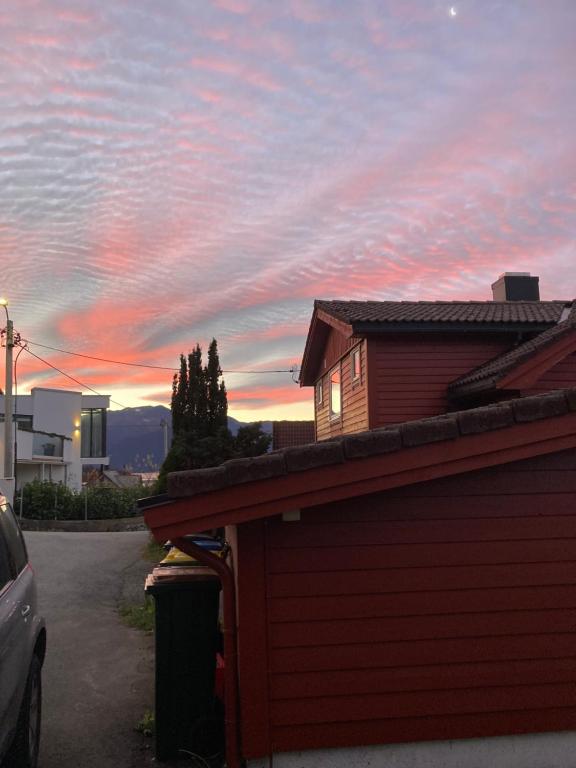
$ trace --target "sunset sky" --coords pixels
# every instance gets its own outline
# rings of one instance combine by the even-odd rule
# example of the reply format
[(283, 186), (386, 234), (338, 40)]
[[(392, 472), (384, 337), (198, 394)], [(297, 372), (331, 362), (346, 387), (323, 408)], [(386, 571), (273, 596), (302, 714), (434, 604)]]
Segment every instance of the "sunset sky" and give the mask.
[[(15, 327), (35, 354), (115, 401), (112, 407), (170, 403), (171, 371), (112, 365), (53, 351), (39, 345), (115, 360), (176, 368), (179, 354), (217, 337), (223, 369), (235, 371), (287, 370), (300, 363), (314, 299), (490, 299), (490, 285), (503, 270), (539, 274), (542, 299), (576, 297), (576, 1), (567, 0), (189, 0), (2, 0), (0, 7), (0, 295), (8, 296)], [(226, 373), (231, 415), (241, 419), (312, 418), (312, 390), (299, 388), (288, 373)], [(38, 386), (81, 388), (24, 351), (18, 362), (19, 392)]]

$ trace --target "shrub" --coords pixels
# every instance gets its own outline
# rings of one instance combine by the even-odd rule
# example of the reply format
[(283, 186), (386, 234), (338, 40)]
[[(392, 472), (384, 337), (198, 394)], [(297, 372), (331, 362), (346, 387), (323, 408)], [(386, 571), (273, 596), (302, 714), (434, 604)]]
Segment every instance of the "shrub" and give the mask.
[[(22, 512), (24, 517), (34, 519), (55, 519), (68, 520), (95, 519), (107, 519), (129, 517), (139, 514), (136, 504), (137, 499), (147, 495), (147, 490), (140, 486), (124, 489), (101, 486), (86, 487), (80, 492), (76, 492), (61, 484), (57, 484), (46, 481), (34, 480), (22, 488)], [(20, 501), (16, 501), (14, 506), (18, 509)]]

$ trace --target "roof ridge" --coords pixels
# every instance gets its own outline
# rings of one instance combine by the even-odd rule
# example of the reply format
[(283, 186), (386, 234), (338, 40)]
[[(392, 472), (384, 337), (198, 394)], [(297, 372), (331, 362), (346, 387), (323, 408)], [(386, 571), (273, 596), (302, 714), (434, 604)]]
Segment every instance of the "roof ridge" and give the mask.
[(388, 299), (315, 299), (313, 303), (318, 304), (324, 303), (329, 304), (395, 304), (447, 304), (451, 305), (456, 304), (473, 304), (499, 306), (537, 305), (562, 304), (566, 306), (571, 306), (573, 301), (555, 299), (553, 300), (533, 300), (501, 301), (472, 299), (468, 300), (464, 299), (460, 300), (456, 299), (452, 300), (441, 299), (415, 300), (402, 299), (398, 300)]
[(253, 458), (232, 459), (217, 467), (169, 473), (168, 478), (168, 495), (173, 498), (199, 495), (245, 483), (276, 478), (292, 473), (398, 451), (420, 446), (498, 430), (521, 424), (562, 416), (576, 411), (576, 387), (524, 398), (517, 398), (495, 404), (402, 423), (392, 426), (343, 436), (329, 440), (281, 450)]

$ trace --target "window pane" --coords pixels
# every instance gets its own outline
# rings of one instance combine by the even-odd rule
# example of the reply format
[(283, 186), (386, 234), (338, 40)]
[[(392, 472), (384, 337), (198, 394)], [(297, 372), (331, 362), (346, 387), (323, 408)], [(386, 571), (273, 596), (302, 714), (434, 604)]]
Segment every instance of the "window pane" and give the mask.
[(9, 505), (2, 505), (0, 508), (0, 522), (1, 536), (7, 544), (9, 561), (16, 574), (20, 574), (27, 562), (27, 554), (22, 534)]
[(81, 455), (83, 458), (96, 457), (102, 457), (106, 455), (106, 414), (105, 409), (84, 409), (81, 415)]
[(8, 560), (8, 553), (6, 544), (3, 538), (3, 534), (0, 527), (0, 593), (8, 582), (12, 580), (12, 569)]
[(92, 409), (92, 424), (91, 447), (90, 456), (94, 457), (98, 456), (102, 456), (103, 415), (101, 410)]
[(81, 457), (90, 457), (91, 428), (91, 410), (83, 410), (81, 414)]
[(356, 379), (360, 377), (361, 370), (360, 361), (360, 350), (355, 350), (352, 354), (352, 378)]
[(330, 410), (332, 415), (339, 415), (341, 411), (341, 401), (340, 378), (340, 374), (339, 370), (333, 372), (330, 377)]

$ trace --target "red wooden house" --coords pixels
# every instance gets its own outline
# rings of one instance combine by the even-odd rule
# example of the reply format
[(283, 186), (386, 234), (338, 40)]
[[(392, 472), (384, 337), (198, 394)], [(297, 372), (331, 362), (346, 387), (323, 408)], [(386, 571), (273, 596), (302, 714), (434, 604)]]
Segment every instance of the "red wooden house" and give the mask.
[[(227, 761), (232, 768), (246, 759), (250, 768), (278, 767), (339, 766), (398, 768), (410, 765), (481, 768), (568, 766), (574, 764), (576, 729), (576, 397), (573, 357), (576, 343), (571, 302), (494, 303), (495, 321), (480, 304), (480, 318), (463, 323), (502, 324), (501, 330), (451, 328), (369, 332), (350, 321), (352, 334), (337, 354), (333, 325), (317, 303), (303, 367), (307, 383), (327, 382), (338, 364), (341, 376), (340, 419), (329, 422), (330, 433), (353, 430), (347, 421), (347, 366), (354, 371), (353, 349), (361, 345), (360, 379), (365, 394), (386, 391), (400, 403), (385, 414), (367, 403), (363, 426), (377, 413), (388, 425), (250, 459), (235, 460), (214, 468), (170, 475), (168, 497), (145, 511), (148, 524), (159, 541), (223, 526), (232, 549), (231, 567), (219, 563), (227, 611)], [(425, 399), (401, 398), (415, 388), (371, 389), (380, 381), (371, 349), (388, 349), (382, 360), (394, 365), (394, 378), (432, 376), (429, 389), (436, 406), (433, 417), (422, 418)], [(434, 348), (447, 365), (411, 366), (421, 355), (408, 353), (408, 338), (431, 355)], [(461, 349), (457, 364), (448, 367), (448, 349)], [(471, 351), (465, 368), (464, 339), (470, 339)], [(487, 349), (498, 340), (500, 346), (488, 361)], [(403, 355), (411, 373), (396, 366)], [(400, 409), (410, 402), (414, 419)]]
[[(495, 301), (479, 302), (400, 302), (316, 301), (302, 362), (301, 385), (315, 387), (315, 411), (316, 437), (320, 440), (357, 431), (435, 415), (460, 408), (567, 386), (576, 381), (576, 338), (571, 301), (538, 301), (538, 277), (505, 274), (493, 286)], [(494, 373), (514, 374), (494, 380)]]

